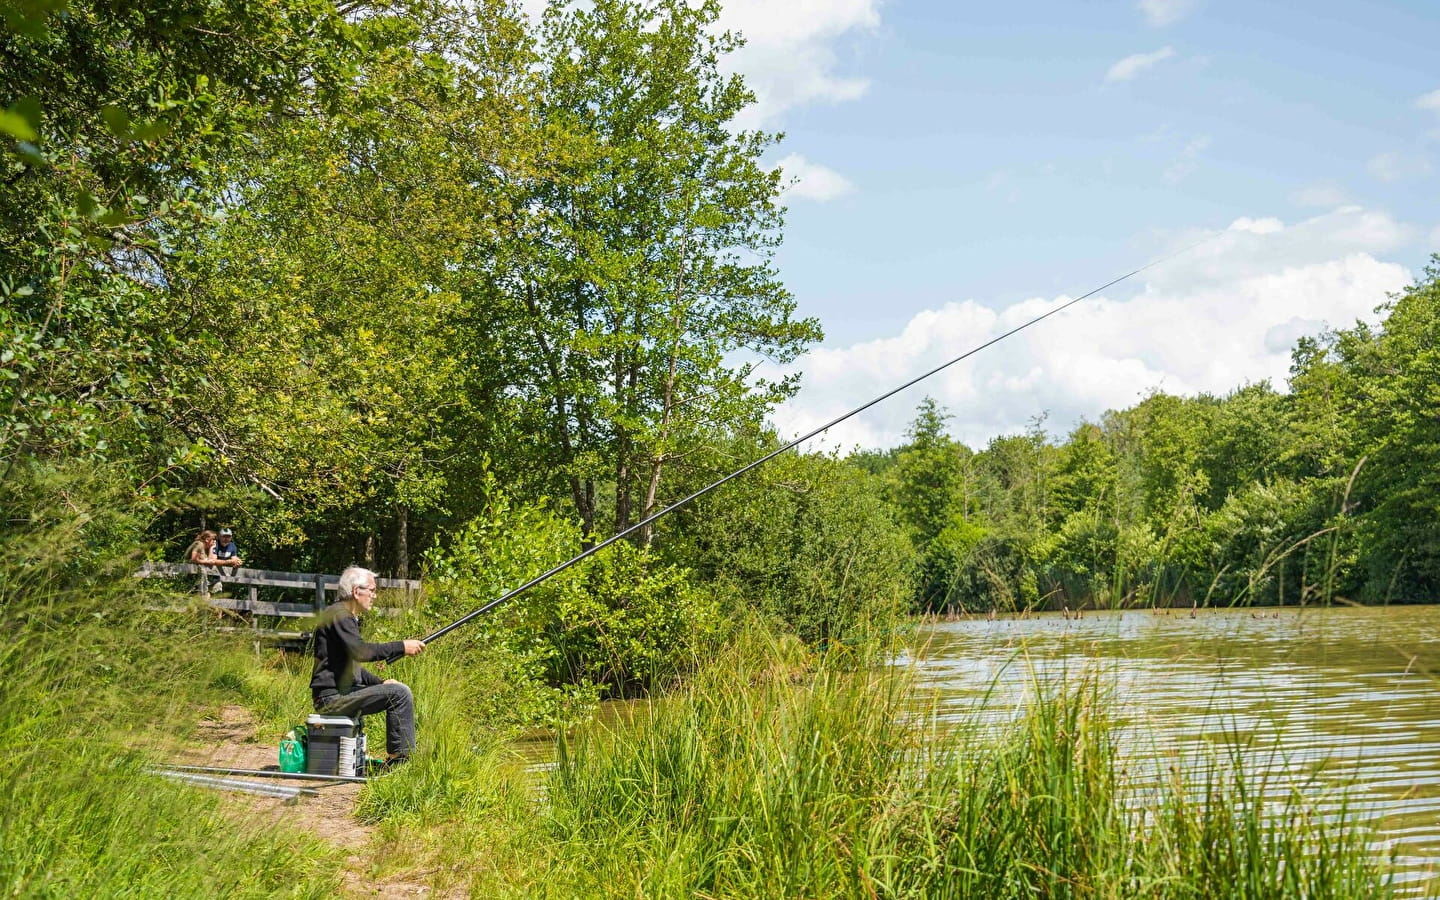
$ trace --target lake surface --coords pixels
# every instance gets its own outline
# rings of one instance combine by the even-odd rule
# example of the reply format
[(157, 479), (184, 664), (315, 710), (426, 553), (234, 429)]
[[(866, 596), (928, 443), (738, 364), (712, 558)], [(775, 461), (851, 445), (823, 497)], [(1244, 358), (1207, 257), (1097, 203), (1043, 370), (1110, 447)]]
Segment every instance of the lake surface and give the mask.
[(922, 626), (917, 650), (900, 661), (914, 663), (921, 685), (936, 692), (940, 717), (969, 718), (984, 704), (985, 716), (1012, 716), (1034, 684), (1086, 673), (1104, 675), (1113, 687), (1122, 724), (1122, 748), (1141, 766), (1161, 760), (1199, 768), (1239, 743), (1247, 769), (1266, 773), (1265, 791), (1275, 798), (1300, 787), (1322, 812), (1335, 810), (1342, 789), (1353, 808), (1378, 829), (1377, 853), (1395, 852), (1403, 880), (1417, 893), (1432, 893), (1440, 866), (1440, 605), (1363, 608), (1086, 613), (1079, 621), (1048, 613), (1024, 618), (978, 619)]

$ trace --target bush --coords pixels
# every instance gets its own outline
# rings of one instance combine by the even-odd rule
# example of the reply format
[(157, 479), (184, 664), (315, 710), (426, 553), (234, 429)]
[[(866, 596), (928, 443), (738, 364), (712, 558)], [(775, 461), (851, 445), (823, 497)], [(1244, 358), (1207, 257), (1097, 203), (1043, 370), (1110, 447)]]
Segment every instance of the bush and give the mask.
[[(544, 695), (541, 684), (550, 690), (549, 701), (540, 703), (550, 715), (563, 703), (565, 686), (593, 687), (603, 694), (624, 696), (655, 687), (691, 669), (718, 629), (716, 605), (692, 584), (687, 570), (660, 562), (650, 553), (622, 541), (542, 583), (468, 627), (463, 642), (515, 677), (517, 685), (532, 684), (532, 705)], [(460, 528), (449, 543), (437, 547), (426, 556), (430, 597), (426, 613), (437, 618), (456, 619), (582, 552), (580, 528), (539, 505), (513, 506), (505, 496), (492, 492), (488, 511)]]
[(714, 585), (727, 615), (735, 619), (756, 611), (777, 620), (809, 642), (859, 644), (886, 633), (912, 594), (913, 549), (905, 534), (881, 498), (877, 479), (858, 466), (822, 455), (785, 455), (697, 502), (684, 516), (682, 533), (666, 541), (664, 553), (691, 565), (701, 581)]

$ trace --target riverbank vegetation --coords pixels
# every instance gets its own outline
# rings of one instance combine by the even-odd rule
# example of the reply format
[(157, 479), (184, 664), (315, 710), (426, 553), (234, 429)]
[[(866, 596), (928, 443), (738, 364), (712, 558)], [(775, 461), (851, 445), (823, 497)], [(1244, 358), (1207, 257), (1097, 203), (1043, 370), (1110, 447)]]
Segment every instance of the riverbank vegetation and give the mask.
[[(821, 338), (820, 323), (799, 317), (772, 259), (783, 232), (785, 174), (765, 162), (779, 137), (736, 125), (754, 98), (723, 63), (741, 37), (716, 33), (716, 2), (558, 4), (532, 22), (506, 1), (103, 3), (39, 0), (0, 8), (0, 628), (13, 637), (0, 651), (0, 883), (17, 896), (328, 896), (336, 887), (333, 851), (140, 773), (151, 753), (207, 707), (244, 702), (275, 733), (305, 713), (304, 662), (251, 655), (205, 627), (208, 610), (174, 614), (174, 594), (130, 576), (145, 558), (175, 559), (200, 527), (236, 526), (247, 565), (330, 573), (354, 563), (427, 582), (418, 607), (370, 626), (376, 639), (427, 633), (780, 445), (767, 417), (797, 386), (758, 365), (791, 362)], [(924, 402), (903, 447), (843, 455), (787, 454), (554, 579), (408, 663), (426, 735), (414, 765), (367, 790), (360, 813), (379, 823), (397, 866), (412, 858), (479, 893), (780, 894), (1206, 896), (1197, 874), (1253, 877), (1254, 895), (1374, 896), (1353, 832), (1263, 819), (1225, 775), (1198, 806), (1172, 791), (1139, 830), (1108, 754), (1103, 694), (1050, 696), (1002, 735), (925, 733), (902, 713), (903, 679), (876, 668), (907, 614), (1052, 606), (1433, 599), (1440, 575), (1432, 357), (1440, 332), (1440, 271), (1432, 270), (1388, 306), (1384, 322), (1300, 340), (1288, 392), (1250, 384), (1225, 397), (1154, 395), (1057, 440), (1039, 427), (971, 450), (945, 433), (946, 410)], [(505, 742), (535, 726), (575, 735), (542, 795), (506, 761)], [(645, 726), (609, 737), (582, 724), (601, 698), (664, 697)]]
[[(1223, 754), (1183, 774), (1160, 758), (1151, 770), (1125, 752), (1102, 672), (1086, 673), (1064, 685), (1036, 683), (1030, 704), (1020, 711), (982, 704), (959, 721), (942, 722), (900, 669), (858, 666), (762, 630), (745, 629), (678, 691), (561, 734), (554, 766), (536, 774), (476, 733), (473, 717), (431, 680), (420, 694), (423, 714), (436, 736), (412, 767), (369, 788), (358, 812), (383, 825), (382, 872), (437, 872), (436, 885), (487, 897), (1256, 897), (1384, 897), (1391, 893), (1382, 861), (1370, 849), (1367, 832), (1343, 816), (1314, 814), (1322, 796), (1278, 795)], [(430, 673), (453, 671), (426, 659)]]

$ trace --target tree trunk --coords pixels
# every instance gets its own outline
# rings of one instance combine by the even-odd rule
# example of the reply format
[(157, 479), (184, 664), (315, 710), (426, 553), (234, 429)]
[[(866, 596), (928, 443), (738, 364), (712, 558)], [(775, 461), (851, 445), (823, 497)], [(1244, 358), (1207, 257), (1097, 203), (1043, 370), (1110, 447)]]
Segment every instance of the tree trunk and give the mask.
[[(646, 519), (654, 512), (659, 485), (666, 456), (666, 445), (669, 437), (672, 413), (675, 407), (680, 337), (685, 312), (684, 301), (685, 276), (688, 261), (689, 231), (682, 238), (681, 255), (672, 298), (671, 337), (663, 395), (661, 422), (650, 464), (650, 470), (641, 517)], [(653, 540), (653, 525), (646, 525), (640, 532), (640, 546), (648, 548)]]
[[(615, 470), (615, 516), (614, 533), (620, 533), (631, 526), (632, 492), (631, 479), (633, 473), (631, 462), (634, 452), (634, 443), (628, 427), (617, 427)], [(627, 412), (633, 411), (635, 378), (634, 363), (623, 356), (617, 356), (613, 371), (614, 393), (622, 408)], [(618, 322), (612, 329), (617, 335), (620, 330)]]
[(408, 509), (403, 503), (397, 505), (396, 560), (396, 569), (397, 577), (403, 579), (409, 579)]
[[(524, 294), (525, 302), (533, 320), (532, 333), (541, 351), (541, 356), (550, 379), (554, 406), (554, 428), (561, 451), (562, 464), (568, 468), (574, 463), (575, 453), (569, 421), (569, 408), (561, 388), (563, 381), (560, 359), (539, 325), (546, 317), (536, 301), (533, 283), (526, 282)], [(595, 510), (593, 488), (572, 472), (566, 478), (576, 510), (582, 521), (582, 532), (588, 540), (594, 529)], [(587, 425), (583, 410), (577, 401), (574, 407), (582, 441)]]
[[(642, 518), (648, 518), (655, 510), (656, 502), (663, 464), (663, 458), (657, 458), (652, 461), (650, 473), (642, 511)], [(640, 546), (648, 548), (652, 542), (653, 534), (653, 523), (644, 526), (640, 531)]]
[(628, 453), (622, 449), (622, 457), (617, 461), (616, 474), (615, 501), (616, 505), (615, 518), (615, 533), (619, 533), (629, 527), (631, 523), (631, 509), (630, 470), (627, 463)]

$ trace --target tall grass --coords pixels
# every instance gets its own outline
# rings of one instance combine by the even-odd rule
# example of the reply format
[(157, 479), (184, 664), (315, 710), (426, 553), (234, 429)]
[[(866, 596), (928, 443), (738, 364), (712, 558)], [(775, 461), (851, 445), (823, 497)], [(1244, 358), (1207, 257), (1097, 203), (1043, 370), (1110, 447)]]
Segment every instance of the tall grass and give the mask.
[(367, 788), (361, 813), (382, 823), (377, 862), (396, 871), (425, 872), (436, 887), (468, 887), (472, 896), (662, 898), (876, 897), (975, 898), (1382, 898), (1393, 893), (1384, 865), (1369, 850), (1367, 833), (1329, 803), (1325, 818), (1297, 794), (1281, 798), (1237, 756), (1218, 756), (1186, 778), (1126, 763), (1105, 680), (1082, 672), (1062, 687), (1036, 686), (1024, 708), (1011, 710), (992, 703), (962, 722), (944, 722), (918, 698), (904, 670), (856, 667), (847, 659), (819, 655), (795, 641), (753, 632), (701, 669), (687, 689), (637, 708), (631, 720), (586, 726), (561, 739), (549, 774), (530, 774), (476, 726), (465, 691), (446, 693), (455, 672), (437, 656), (412, 672), (421, 706), (422, 748), (413, 765)]
[(147, 611), (154, 601), (129, 575), (136, 561), (110, 547), (135, 547), (136, 530), (99, 472), (61, 476), (44, 472), (0, 485), (0, 505), (30, 513), (0, 527), (0, 673), (0, 892), (11, 897), (330, 897), (338, 886), (335, 851), (273, 823), (236, 814), (218, 795), (144, 774), (155, 748), (182, 732), (201, 702), (212, 700), (216, 661), (225, 658), (226, 648), (186, 621)]
[(1200, 784), (1136, 785), (1122, 773), (1106, 692), (1095, 678), (1077, 678), (1067, 688), (1037, 688), (1027, 709), (1005, 725), (977, 718), (940, 731), (925, 710), (917, 710), (904, 674), (881, 670), (839, 671), (791, 646), (758, 647), (753, 641), (710, 667), (685, 695), (655, 709), (645, 729), (600, 731), (565, 743), (548, 792), (549, 870), (543, 884), (515, 890), (557, 896), (666, 897), (1377, 897), (1390, 890), (1358, 827), (1309, 816), (1302, 803), (1278, 811), (1265, 808), (1238, 765), (1218, 759)]

